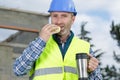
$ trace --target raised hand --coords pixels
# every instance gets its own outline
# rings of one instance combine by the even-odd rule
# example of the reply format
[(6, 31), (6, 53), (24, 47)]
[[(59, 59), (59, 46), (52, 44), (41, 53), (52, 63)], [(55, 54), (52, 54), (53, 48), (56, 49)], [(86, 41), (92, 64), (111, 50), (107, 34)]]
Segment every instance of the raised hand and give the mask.
[(61, 32), (60, 31), (60, 27), (56, 25), (52, 24), (48, 24), (44, 26), (39, 33), (39, 37), (40, 37), (46, 42), (47, 42), (51, 35), (57, 33)]

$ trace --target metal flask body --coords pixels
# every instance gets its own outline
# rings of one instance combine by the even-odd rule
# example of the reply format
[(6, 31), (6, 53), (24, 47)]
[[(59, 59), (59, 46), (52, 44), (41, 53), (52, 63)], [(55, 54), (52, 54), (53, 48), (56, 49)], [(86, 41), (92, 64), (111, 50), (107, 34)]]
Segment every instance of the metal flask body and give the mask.
[(78, 76), (78, 80), (88, 80), (87, 66), (87, 60), (88, 58), (87, 53), (77, 53), (76, 56), (76, 60), (77, 68)]

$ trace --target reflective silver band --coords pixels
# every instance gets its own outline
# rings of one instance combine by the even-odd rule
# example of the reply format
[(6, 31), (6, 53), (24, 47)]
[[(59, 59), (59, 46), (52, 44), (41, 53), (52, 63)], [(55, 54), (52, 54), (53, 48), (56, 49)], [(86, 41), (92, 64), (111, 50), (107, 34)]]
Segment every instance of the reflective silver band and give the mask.
[(69, 72), (70, 73), (77, 74), (77, 72), (76, 68), (71, 67), (67, 66), (64, 67), (64, 72)]
[(34, 80), (32, 79), (36, 76), (46, 75), (51, 74), (57, 74), (62, 73), (62, 67), (54, 67), (52, 68), (46, 68), (35, 70), (35, 73), (30, 76), (29, 79), (30, 80)]
[[(62, 67), (54, 67), (52, 68), (45, 68), (36, 70), (34, 74), (31, 76), (30, 76), (29, 80), (32, 80), (34, 78), (32, 77), (38, 76), (52, 74), (59, 74), (63, 72)], [(76, 68), (71, 67), (67, 66), (64, 67), (64, 72), (69, 72), (70, 73), (77, 74), (77, 72)]]
[(57, 74), (55, 73), (59, 74), (57, 73), (62, 73), (62, 67), (55, 67), (53, 68), (49, 68), (39, 69), (35, 71), (35, 76), (43, 75), (52, 74)]

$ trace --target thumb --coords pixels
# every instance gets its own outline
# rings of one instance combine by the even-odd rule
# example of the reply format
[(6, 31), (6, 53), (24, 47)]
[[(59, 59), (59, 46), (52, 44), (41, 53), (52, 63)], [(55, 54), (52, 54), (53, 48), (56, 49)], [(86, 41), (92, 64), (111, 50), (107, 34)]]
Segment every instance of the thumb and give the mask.
[(89, 58), (93, 58), (94, 57), (90, 54), (87, 54)]

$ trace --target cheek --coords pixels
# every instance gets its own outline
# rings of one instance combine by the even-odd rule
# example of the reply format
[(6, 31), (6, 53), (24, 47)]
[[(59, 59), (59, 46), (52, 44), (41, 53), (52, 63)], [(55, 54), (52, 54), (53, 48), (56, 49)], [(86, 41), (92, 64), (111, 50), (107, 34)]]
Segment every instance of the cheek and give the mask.
[(72, 24), (72, 21), (70, 19), (67, 23), (66, 21), (67, 24), (65, 25), (70, 28), (71, 28)]
[(55, 23), (55, 21), (51, 19), (51, 23)]
[(55, 18), (51, 18), (51, 23), (56, 23), (56, 19)]

